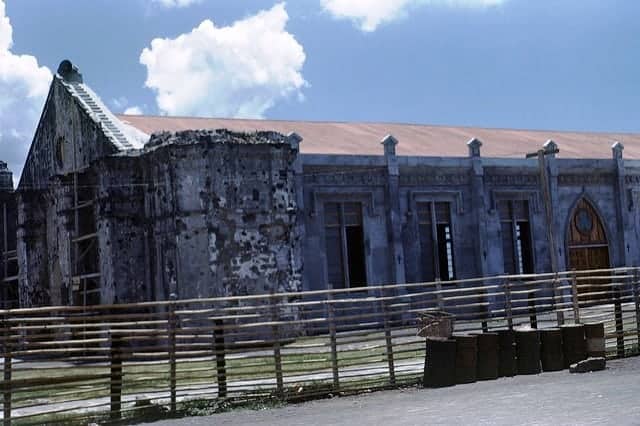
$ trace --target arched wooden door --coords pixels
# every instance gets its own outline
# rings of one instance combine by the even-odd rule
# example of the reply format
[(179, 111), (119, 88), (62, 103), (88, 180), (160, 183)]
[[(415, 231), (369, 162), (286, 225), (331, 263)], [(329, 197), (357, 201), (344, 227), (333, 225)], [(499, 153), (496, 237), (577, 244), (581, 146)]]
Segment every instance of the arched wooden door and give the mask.
[[(578, 203), (573, 212), (569, 226), (568, 233), (568, 242), (569, 268), (577, 270), (608, 269), (610, 265), (608, 242), (604, 226), (592, 205), (583, 198)], [(581, 286), (580, 291), (583, 295), (581, 300), (591, 300), (607, 297), (603, 295), (592, 297), (585, 297), (583, 293), (589, 293), (598, 291), (598, 285), (602, 286), (605, 282), (599, 281), (590, 282), (580, 281)]]

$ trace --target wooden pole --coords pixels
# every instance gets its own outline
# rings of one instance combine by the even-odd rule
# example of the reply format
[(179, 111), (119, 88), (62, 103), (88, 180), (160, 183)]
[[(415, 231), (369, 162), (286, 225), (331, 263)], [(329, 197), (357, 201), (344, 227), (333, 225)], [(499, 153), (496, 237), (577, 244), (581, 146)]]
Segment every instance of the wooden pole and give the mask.
[(511, 295), (511, 285), (508, 279), (505, 279), (503, 285), (505, 300), (505, 313), (507, 321), (508, 327), (511, 331), (513, 328), (512, 302)]
[(111, 339), (110, 364), (110, 394), (111, 400), (110, 411), (110, 416), (112, 420), (117, 420), (121, 419), (122, 385), (123, 376), (122, 371), (122, 357), (121, 346), (122, 344), (121, 337), (112, 330), (110, 334)]
[[(335, 310), (333, 302), (333, 294), (330, 290), (327, 294), (327, 311), (329, 331), (332, 369), (333, 379), (333, 387), (335, 391), (339, 391), (340, 386), (339, 381), (338, 356), (337, 349), (337, 339), (335, 315)], [(330, 283), (327, 289), (332, 290), (332, 286)]]
[[(537, 156), (540, 177), (547, 225), (549, 249), (552, 272), (557, 274), (559, 270), (557, 259), (558, 252), (556, 246), (553, 209), (551, 199), (551, 191), (549, 181), (546, 159), (546, 154), (556, 154), (559, 150), (551, 151), (544, 149), (540, 149), (535, 153), (527, 154), (527, 158)], [(555, 305), (561, 297), (558, 287), (557, 275), (553, 283), (554, 296), (553, 303)], [(556, 312), (558, 327), (564, 323), (564, 316), (562, 310), (555, 308)]]
[(572, 303), (574, 314), (574, 322), (577, 324), (581, 323), (580, 316), (579, 301), (578, 297), (577, 280), (577, 275), (574, 269), (571, 276), (572, 296)]
[(2, 274), (2, 293), (4, 309), (10, 309), (11, 307), (8, 302), (9, 298), (9, 292), (7, 288), (7, 284), (6, 280), (8, 275), (8, 232), (7, 209), (7, 205), (6, 200), (3, 204), (3, 246), (2, 263), (3, 261)]
[(533, 290), (527, 289), (528, 308), (530, 323), (531, 328), (537, 329), (537, 314), (535, 300), (535, 291)]
[(554, 293), (553, 304), (555, 308), (556, 312), (557, 322), (558, 328), (564, 324), (564, 314), (561, 307), (557, 306), (558, 301), (562, 302), (562, 295), (558, 289), (559, 283), (558, 274), (559, 273), (555, 272), (555, 276), (552, 282)]
[(391, 331), (389, 324), (389, 316), (387, 303), (384, 297), (385, 295), (384, 289), (380, 291), (381, 303), (381, 308), (383, 316), (384, 328), (385, 339), (386, 345), (386, 353), (389, 372), (389, 381), (390, 385), (394, 386), (396, 382), (395, 375), (394, 359), (393, 348), (392, 336)]
[(276, 391), (279, 396), (283, 396), (284, 390), (281, 350), (280, 339), (280, 328), (278, 323), (280, 320), (279, 309), (277, 306), (277, 298), (272, 294), (270, 298), (271, 306), (271, 319), (274, 324), (272, 328), (273, 340), (274, 341), (273, 345), (276, 381)]
[(617, 350), (617, 357), (624, 357), (625, 353), (624, 340), (624, 332), (623, 321), (622, 306), (620, 298), (620, 289), (618, 283), (615, 283), (613, 288), (614, 294), (614, 312), (616, 332)]
[(540, 149), (537, 153), (539, 172), (541, 181), (543, 197), (547, 222), (548, 240), (551, 257), (550, 259), (553, 273), (558, 272), (556, 245), (555, 238), (553, 216), (551, 201), (551, 197), (546, 160), (545, 155), (546, 153), (544, 149)]
[(216, 375), (218, 391), (218, 398), (225, 398), (227, 394), (226, 361), (225, 356), (225, 351), (224, 320), (218, 319), (214, 320), (213, 345), (216, 363)]
[(636, 326), (636, 331), (638, 344), (638, 348), (640, 351), (640, 294), (639, 283), (640, 275), (637, 268), (635, 268), (633, 274), (633, 290), (635, 306)]
[(171, 303), (169, 304), (168, 327), (169, 336), (168, 343), (169, 366), (170, 368), (169, 374), (170, 388), (170, 409), (171, 413), (175, 413), (177, 410), (177, 394), (176, 390), (177, 386), (176, 379), (176, 336), (177, 320), (175, 312), (175, 302), (177, 298), (176, 294), (170, 294)]
[(3, 391), (3, 424), (6, 426), (11, 426), (12, 408), (12, 388), (11, 384), (12, 376), (12, 358), (11, 327), (8, 319), (5, 315), (3, 319), (3, 334), (4, 340), (3, 344), (4, 360), (4, 381), (5, 383)]
[(441, 282), (439, 278), (436, 278), (435, 284), (436, 282), (437, 303), (438, 309), (442, 311), (444, 310), (444, 300), (442, 294), (442, 286)]

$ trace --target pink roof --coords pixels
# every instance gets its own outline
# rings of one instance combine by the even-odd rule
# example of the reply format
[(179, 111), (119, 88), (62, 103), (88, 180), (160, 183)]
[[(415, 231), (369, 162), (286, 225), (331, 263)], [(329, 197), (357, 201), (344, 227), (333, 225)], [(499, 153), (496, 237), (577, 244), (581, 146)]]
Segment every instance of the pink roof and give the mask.
[(611, 145), (617, 140), (625, 146), (624, 158), (640, 159), (640, 134), (605, 133), (497, 129), (389, 123), (360, 123), (227, 119), (118, 115), (119, 119), (148, 134), (163, 131), (172, 131), (224, 128), (235, 131), (273, 130), (286, 134), (294, 131), (303, 138), (300, 148), (303, 154), (339, 154), (382, 155), (383, 151), (380, 141), (389, 133), (399, 140), (397, 155), (456, 157), (468, 156), (467, 142), (474, 137), (482, 141), (481, 155), (485, 157), (501, 157), (524, 158), (524, 153), (538, 151), (547, 140), (552, 139), (558, 144), (560, 151), (559, 158), (612, 158)]

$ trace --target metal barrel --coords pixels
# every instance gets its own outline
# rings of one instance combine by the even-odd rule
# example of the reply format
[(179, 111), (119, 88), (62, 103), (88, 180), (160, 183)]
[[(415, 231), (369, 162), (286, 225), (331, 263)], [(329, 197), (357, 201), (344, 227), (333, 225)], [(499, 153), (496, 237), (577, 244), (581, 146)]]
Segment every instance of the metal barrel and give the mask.
[(517, 374), (516, 342), (515, 337), (515, 331), (510, 329), (506, 329), (502, 330), (497, 330), (498, 336), (499, 358), (498, 362), (499, 370), (499, 377), (511, 377)]
[(516, 331), (517, 368), (518, 370), (518, 374), (539, 374), (541, 370), (540, 361), (540, 342), (538, 329), (522, 329)]
[(497, 379), (499, 375), (498, 368), (498, 333), (483, 333), (481, 334), (477, 334), (477, 345), (478, 349), (477, 356), (477, 380), (488, 380)]
[(564, 358), (564, 365), (566, 369), (571, 365), (587, 358), (585, 331), (584, 325), (580, 324), (576, 324), (572, 325), (565, 325), (561, 326), (562, 334)]
[(456, 381), (456, 371), (455, 367), (456, 353), (456, 341), (452, 339), (432, 338), (426, 338), (426, 349), (424, 373), (424, 387), (442, 387), (455, 385)]
[(477, 365), (477, 337), (474, 335), (456, 335), (454, 338), (456, 342), (456, 358), (455, 362), (456, 374), (456, 383), (458, 384), (471, 383), (476, 381), (477, 377), (476, 373)]
[(558, 328), (540, 329), (541, 351), (541, 362), (543, 371), (558, 371), (564, 369), (564, 358), (562, 340), (562, 331)]
[(585, 323), (584, 325), (586, 344), (587, 357), (606, 357), (605, 332), (603, 323)]

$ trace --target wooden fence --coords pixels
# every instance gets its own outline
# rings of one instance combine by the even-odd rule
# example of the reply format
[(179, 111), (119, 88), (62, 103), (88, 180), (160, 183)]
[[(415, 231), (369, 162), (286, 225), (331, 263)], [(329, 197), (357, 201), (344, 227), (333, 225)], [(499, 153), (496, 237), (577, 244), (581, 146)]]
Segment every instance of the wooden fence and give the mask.
[(495, 277), (460, 281), (394, 285), (281, 294), (84, 307), (51, 307), (0, 311), (4, 379), (2, 383), (4, 424), (37, 424), (80, 421), (116, 422), (123, 418), (179, 415), (199, 406), (214, 411), (233, 403), (280, 400), (290, 401), (419, 383), (424, 365), (424, 339), (417, 336), (417, 314), (428, 309), (440, 309), (456, 314), (456, 332), (485, 331), (508, 327), (554, 327), (564, 323), (605, 322), (607, 356), (618, 357), (637, 354), (640, 331), (639, 268), (620, 268), (607, 270)]

